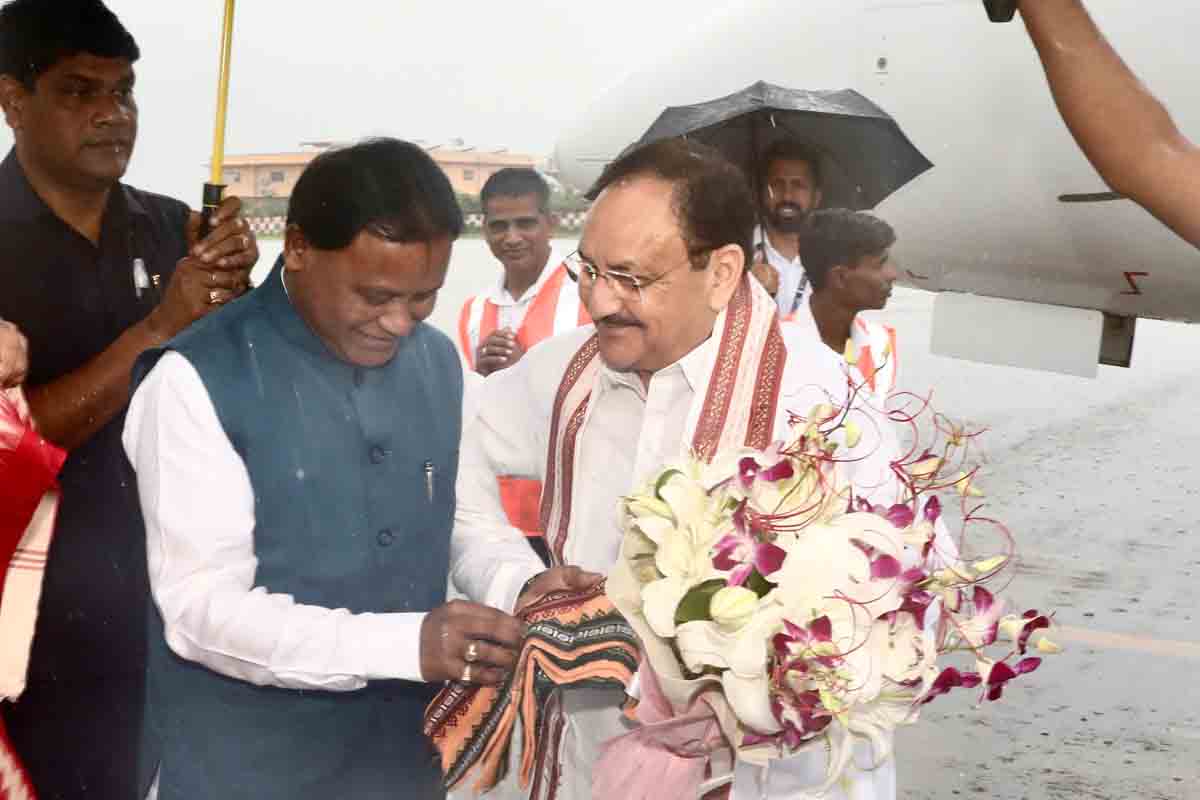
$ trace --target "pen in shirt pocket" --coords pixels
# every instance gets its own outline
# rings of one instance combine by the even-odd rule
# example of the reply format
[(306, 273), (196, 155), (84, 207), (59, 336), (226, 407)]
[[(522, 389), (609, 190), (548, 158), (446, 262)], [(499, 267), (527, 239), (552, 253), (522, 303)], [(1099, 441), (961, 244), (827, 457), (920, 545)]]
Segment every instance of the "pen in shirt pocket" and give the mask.
[(431, 503), (434, 501), (434, 490), (435, 466), (432, 461), (427, 460), (424, 464), (424, 473), (426, 493), (428, 502)]
[(151, 283), (149, 275), (146, 269), (144, 260), (141, 258), (134, 258), (132, 262), (132, 274), (136, 297), (141, 299), (145, 291), (151, 287)]
[(156, 301), (160, 298), (161, 290), (161, 277), (158, 273), (150, 274), (146, 268), (144, 259), (136, 256), (132, 261), (132, 275), (136, 299), (141, 300), (147, 291), (152, 291), (152, 299)]

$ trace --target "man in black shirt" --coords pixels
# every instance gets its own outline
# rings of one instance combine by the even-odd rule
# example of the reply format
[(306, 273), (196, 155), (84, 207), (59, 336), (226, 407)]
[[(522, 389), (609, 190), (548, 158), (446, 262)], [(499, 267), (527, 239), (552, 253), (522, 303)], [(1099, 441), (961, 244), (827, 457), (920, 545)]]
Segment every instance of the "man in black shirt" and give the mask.
[(0, 8), (0, 103), (16, 144), (0, 165), (0, 316), (17, 324), (28, 338), (31, 364), (26, 380), (31, 411), (44, 437), (72, 451), (60, 477), (62, 497), (55, 540), (49, 555), (27, 689), (19, 702), (4, 710), (9, 732), (41, 798), (140, 798), (156, 760), (151, 743), (137, 773), (143, 708), (148, 590), (143, 526), (135, 486), (119, 443), (134, 358), (245, 291), (258, 248), (233, 199), (222, 205), (209, 235), (198, 242), (199, 220), (183, 203), (121, 184), (137, 134), (133, 63), (140, 53), (132, 37), (100, 0), (15, 0)]

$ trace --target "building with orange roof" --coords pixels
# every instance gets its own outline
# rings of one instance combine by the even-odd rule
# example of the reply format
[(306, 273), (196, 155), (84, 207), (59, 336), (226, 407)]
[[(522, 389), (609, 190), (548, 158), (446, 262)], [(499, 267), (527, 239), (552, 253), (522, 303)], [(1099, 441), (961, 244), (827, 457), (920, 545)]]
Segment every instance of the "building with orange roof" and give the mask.
[[(311, 141), (301, 143), (298, 151), (259, 154), (227, 155), (224, 162), (224, 180), (229, 194), (245, 198), (288, 197), (305, 166), (320, 153), (342, 143), (333, 141)], [(478, 196), (487, 178), (504, 167), (538, 167), (541, 160), (531, 155), (510, 152), (504, 148), (480, 148), (467, 145), (459, 138), (446, 143), (433, 144), (417, 140), (446, 174), (457, 193)]]

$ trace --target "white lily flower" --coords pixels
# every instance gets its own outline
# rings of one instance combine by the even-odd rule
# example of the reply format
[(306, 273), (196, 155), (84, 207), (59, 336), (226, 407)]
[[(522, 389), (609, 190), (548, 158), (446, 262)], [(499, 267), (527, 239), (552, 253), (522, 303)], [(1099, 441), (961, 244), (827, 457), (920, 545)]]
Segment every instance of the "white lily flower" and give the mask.
[(656, 635), (665, 638), (670, 638), (676, 635), (675, 615), (680, 602), (694, 584), (684, 578), (677, 576), (669, 576), (647, 584), (642, 589), (641, 594), (643, 606), (642, 610), (647, 622)]
[(772, 712), (768, 678), (764, 674), (752, 677), (745, 677), (731, 671), (726, 671), (721, 675), (722, 687), (725, 695), (739, 721), (745, 726), (760, 734), (769, 735), (779, 732), (782, 728)]
[(858, 539), (875, 548), (880, 553), (899, 558), (903, 553), (903, 539), (899, 531), (884, 519), (874, 514), (852, 513), (837, 518), (827, 524), (811, 525), (799, 534), (787, 549), (788, 555), (781, 570), (776, 575), (779, 600), (790, 613), (802, 616), (815, 609), (824, 609), (830, 605), (830, 598), (842, 592), (851, 601), (859, 602), (872, 620), (899, 608), (902, 602), (900, 582), (894, 579), (871, 580), (871, 562), (865, 553), (851, 543), (851, 539)]

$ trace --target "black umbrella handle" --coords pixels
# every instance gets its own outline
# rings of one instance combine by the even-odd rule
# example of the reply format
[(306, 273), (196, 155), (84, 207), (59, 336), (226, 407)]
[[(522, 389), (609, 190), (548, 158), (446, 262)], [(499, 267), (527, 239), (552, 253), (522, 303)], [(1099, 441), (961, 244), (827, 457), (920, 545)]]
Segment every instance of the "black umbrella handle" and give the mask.
[(201, 216), (201, 224), (197, 241), (203, 240), (213, 229), (212, 221), (223, 199), (225, 185), (206, 183), (204, 186)]
[(982, 0), (989, 18), (993, 22), (1010, 22), (1013, 18), (1017, 9), (1018, 0)]

